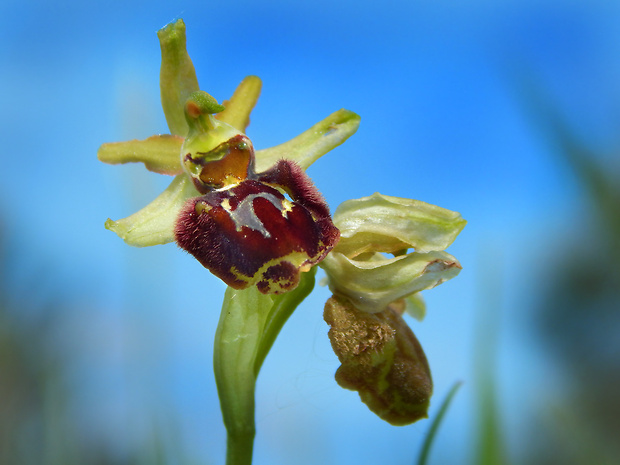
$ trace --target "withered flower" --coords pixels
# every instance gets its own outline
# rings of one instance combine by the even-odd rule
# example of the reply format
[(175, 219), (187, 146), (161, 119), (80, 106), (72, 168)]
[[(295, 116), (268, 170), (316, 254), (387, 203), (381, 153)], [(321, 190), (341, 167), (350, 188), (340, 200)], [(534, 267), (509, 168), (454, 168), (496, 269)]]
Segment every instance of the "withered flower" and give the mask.
[[(328, 333), (332, 346), (342, 365), (336, 372), (336, 380), (342, 387), (358, 391), (361, 399), (378, 416), (394, 425), (405, 425), (426, 417), (432, 391), (431, 372), (421, 345), (402, 317), (405, 308), (419, 320), (423, 317), (425, 309), (419, 292), (433, 287), (457, 275), (461, 269), (459, 262), (443, 250), (449, 246), (466, 224), (460, 214), (418, 201), (386, 196), (377, 193), (369, 197), (345, 202), (334, 212), (334, 222), (341, 232), (341, 240), (321, 265), (326, 271), (330, 288), (335, 295), (326, 302), (324, 318), (331, 328)], [(383, 254), (393, 254), (392, 259)]]
[(336, 381), (344, 388), (358, 391), (361, 399), (378, 416), (394, 425), (405, 425), (426, 417), (432, 391), (432, 380), (429, 366), (421, 346), (395, 306), (389, 306), (379, 313), (369, 313), (359, 310), (345, 298), (333, 296), (325, 304), (324, 319), (331, 326), (328, 334), (333, 348), (341, 363), (335, 375)]

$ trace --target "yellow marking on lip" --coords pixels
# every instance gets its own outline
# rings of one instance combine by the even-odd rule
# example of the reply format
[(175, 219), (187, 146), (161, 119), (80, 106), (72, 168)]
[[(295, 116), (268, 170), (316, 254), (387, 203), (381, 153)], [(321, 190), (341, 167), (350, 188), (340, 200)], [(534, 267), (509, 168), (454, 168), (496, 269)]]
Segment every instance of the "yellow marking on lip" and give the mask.
[(294, 206), (293, 202), (292, 202), (285, 198), (282, 202), (281, 214), (286, 220), (288, 217), (288, 213), (293, 211)]
[(230, 267), (230, 272), (234, 275), (236, 279), (244, 281), (249, 285), (253, 285), (262, 279), (263, 274), (271, 267), (280, 263), (283, 261), (288, 261), (301, 272), (305, 272), (310, 270), (313, 264), (305, 263), (313, 259), (304, 252), (291, 252), (290, 254), (272, 259), (264, 263), (253, 276), (249, 276), (242, 273), (234, 266)]
[(207, 203), (201, 202), (197, 202), (195, 206), (195, 210), (197, 214), (199, 214), (208, 213), (213, 207)]

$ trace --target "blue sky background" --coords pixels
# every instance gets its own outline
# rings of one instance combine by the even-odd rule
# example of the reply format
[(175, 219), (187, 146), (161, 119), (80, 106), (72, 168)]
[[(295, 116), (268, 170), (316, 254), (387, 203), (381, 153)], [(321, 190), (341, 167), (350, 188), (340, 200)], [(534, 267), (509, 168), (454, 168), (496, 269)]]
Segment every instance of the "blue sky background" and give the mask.
[[(12, 273), (1, 278), (14, 290), (13, 298), (32, 309), (52, 301), (64, 306), (62, 322), (51, 330), (68, 362), (73, 411), (87, 437), (105, 440), (122, 451), (145, 440), (157, 424), (204, 463), (223, 463), (225, 436), (212, 374), (212, 342), (225, 286), (173, 245), (134, 250), (103, 228), (104, 219), (125, 217), (155, 197), (170, 181), (135, 166), (111, 167), (96, 162), (99, 144), (168, 132), (158, 98), (159, 46), (155, 31), (178, 17), (185, 19), (190, 53), (202, 88), (223, 101), (245, 75), (256, 74), (263, 79), (263, 91), (247, 132), (258, 149), (284, 142), (341, 107), (354, 111), (363, 117), (357, 134), (308, 170), (333, 209), (343, 201), (377, 192), (422, 200), (461, 212), (470, 223), (449, 251), (461, 261), (464, 270), (458, 278), (427, 293), (428, 315), (423, 323), (411, 322), (433, 368), (436, 393), (430, 416), (455, 380), (466, 381), (440, 432), (431, 463), (462, 463), (471, 458), (476, 420), (474, 352), (480, 326), (498, 335), (497, 369), (502, 416), (511, 453), (518, 458), (532, 414), (558, 393), (563, 383), (529, 324), (547, 277), (554, 272), (554, 250), (579, 230), (586, 206), (573, 176), (534, 123), (519, 91), (522, 76), (532, 76), (566, 117), (575, 133), (614, 164), (620, 118), (620, 3), (600, 0), (406, 1), (362, 2), (358, 1), (46, 2), (4, 0), (0, 7), (4, 23), (0, 33), (0, 118), (3, 172), (0, 187), (0, 218)], [(411, 463), (427, 430), (428, 421), (399, 429), (383, 423), (361, 404), (356, 393), (341, 390), (332, 378), (338, 363), (329, 346), (321, 311), (329, 291), (318, 287), (287, 324), (265, 364), (258, 382), (256, 464)], [(492, 318), (479, 318), (485, 310), (498, 315), (498, 328), (491, 327)], [(36, 311), (24, 311), (23, 319), (41, 317)]]

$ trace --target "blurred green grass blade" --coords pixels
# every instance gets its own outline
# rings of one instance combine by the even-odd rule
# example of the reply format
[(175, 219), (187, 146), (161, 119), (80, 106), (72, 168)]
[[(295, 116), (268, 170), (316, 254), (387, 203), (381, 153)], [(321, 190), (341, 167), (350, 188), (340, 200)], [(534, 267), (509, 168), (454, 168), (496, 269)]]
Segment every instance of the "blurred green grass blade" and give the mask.
[(439, 411), (433, 421), (423, 444), (417, 463), (417, 465), (426, 465), (435, 436), (442, 421), (455, 395), (464, 382), (461, 381), (456, 381), (447, 395), (442, 404)]
[(478, 410), (479, 422), (477, 453), (477, 460), (474, 462), (479, 465), (500, 465), (508, 463), (505, 457), (503, 438), (501, 433), (502, 429), (499, 419), (499, 412), (497, 407), (496, 392), (495, 386), (493, 380), (489, 377), (482, 381), (483, 385), (478, 387), (479, 406)]
[(519, 84), (521, 101), (525, 103), (526, 109), (537, 129), (541, 130), (544, 137), (554, 146), (555, 150), (569, 166), (589, 196), (593, 204), (600, 214), (601, 219), (609, 230), (611, 237), (618, 237), (620, 233), (620, 192), (614, 171), (610, 174), (608, 169), (598, 159), (600, 154), (593, 151), (577, 135), (559, 109), (557, 104), (551, 101), (542, 85), (538, 83), (532, 73), (522, 74)]
[(498, 406), (496, 381), (497, 367), (496, 360), (499, 348), (500, 328), (501, 324), (504, 271), (504, 263), (502, 253), (498, 247), (487, 241), (480, 254), (480, 260), (477, 291), (481, 302), (478, 306), (474, 352), (475, 372), (475, 392), (477, 404), (475, 463), (479, 465), (504, 465), (508, 463), (503, 429), (500, 419), (500, 410)]

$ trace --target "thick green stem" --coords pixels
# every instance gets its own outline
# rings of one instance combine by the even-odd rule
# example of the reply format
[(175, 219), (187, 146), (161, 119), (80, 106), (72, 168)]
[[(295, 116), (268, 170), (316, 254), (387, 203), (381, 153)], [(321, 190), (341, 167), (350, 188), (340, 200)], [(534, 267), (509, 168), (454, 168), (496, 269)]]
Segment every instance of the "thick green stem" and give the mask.
[[(250, 465), (252, 461), (253, 443), (255, 435), (255, 378), (245, 364), (240, 364), (239, 368), (233, 376), (227, 375), (216, 376), (216, 380), (221, 403), (224, 423), (227, 431), (227, 452), (226, 465)], [(221, 372), (232, 372), (232, 366), (217, 370)], [(225, 359), (227, 354), (221, 354)]]
[(252, 463), (253, 449), (253, 443), (255, 434), (254, 430), (248, 432), (235, 434), (228, 432), (227, 441), (227, 446), (226, 465), (249, 465)]
[(315, 269), (303, 274), (297, 288), (285, 294), (279, 295), (263, 295), (254, 287), (243, 290), (227, 289), (215, 337), (214, 358), (214, 371), (225, 426), (227, 430), (227, 465), (250, 465), (252, 461), (252, 454), (255, 431), (255, 386), (260, 367), (280, 330), (293, 311), (313, 289)]

